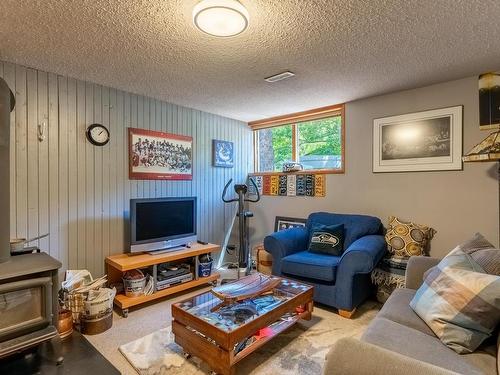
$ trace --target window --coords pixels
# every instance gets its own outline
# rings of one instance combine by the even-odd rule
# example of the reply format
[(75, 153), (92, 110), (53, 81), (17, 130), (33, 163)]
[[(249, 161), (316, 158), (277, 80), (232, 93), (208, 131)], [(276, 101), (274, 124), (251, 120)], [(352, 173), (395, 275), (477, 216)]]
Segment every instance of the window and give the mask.
[(333, 106), (310, 111), (249, 123), (254, 130), (255, 160), (255, 173), (274, 173), (282, 171), (283, 163), (289, 161), (300, 162), (307, 171), (319, 171), (323, 173), (344, 173), (344, 113), (343, 106)]

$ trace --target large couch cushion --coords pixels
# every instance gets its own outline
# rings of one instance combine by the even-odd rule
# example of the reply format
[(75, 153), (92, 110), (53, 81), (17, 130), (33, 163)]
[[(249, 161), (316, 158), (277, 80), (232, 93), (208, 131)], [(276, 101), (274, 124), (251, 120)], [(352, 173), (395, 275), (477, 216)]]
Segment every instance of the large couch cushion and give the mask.
[(340, 257), (329, 255), (314, 253), (307, 251), (303, 251), (284, 257), (282, 260), (282, 272), (290, 275), (331, 282), (335, 281), (336, 274), (336, 270), (340, 260)]
[(383, 306), (379, 313), (378, 312), (377, 317), (384, 318), (409, 327), (431, 336), (435, 337), (434, 333), (424, 321), (410, 308), (409, 304), (416, 292), (415, 290), (403, 288), (401, 289), (395, 289)]
[(339, 214), (323, 212), (312, 213), (308, 218), (307, 225), (307, 230), (311, 233), (312, 227), (318, 224), (328, 225), (344, 224), (344, 250), (348, 248), (353, 242), (362, 237), (368, 235), (382, 234), (383, 228), (381, 221), (378, 218), (366, 215), (343, 214)]
[(372, 322), (362, 336), (362, 340), (409, 357), (423, 361), (461, 374), (474, 375), (497, 374), (496, 369), (496, 358), (487, 351), (480, 350), (472, 354), (462, 355), (458, 354), (441, 343), (437, 337), (426, 334), (414, 329), (387, 319), (380, 317), (376, 317)]

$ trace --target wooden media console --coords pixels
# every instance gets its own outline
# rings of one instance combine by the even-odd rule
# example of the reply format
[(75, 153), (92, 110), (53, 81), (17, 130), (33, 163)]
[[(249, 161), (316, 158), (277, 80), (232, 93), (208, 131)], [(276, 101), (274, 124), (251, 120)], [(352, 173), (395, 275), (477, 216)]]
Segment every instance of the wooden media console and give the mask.
[(133, 254), (120, 254), (108, 256), (105, 261), (108, 278), (110, 284), (122, 281), (123, 274), (127, 271), (137, 269), (142, 269), (152, 267), (154, 271), (152, 276), (156, 276), (156, 268), (159, 264), (183, 260), (195, 259), (193, 280), (176, 285), (160, 290), (156, 291), (156, 277), (155, 277), (154, 293), (150, 295), (144, 295), (136, 297), (128, 297), (124, 294), (117, 294), (114, 300), (114, 304), (120, 308), (124, 317), (128, 317), (128, 308), (136, 306), (161, 298), (208, 283), (215, 283), (219, 277), (219, 273), (213, 273), (207, 277), (198, 277), (198, 255), (220, 251), (220, 246), (213, 244), (202, 245), (197, 243), (188, 248), (160, 254), (149, 254), (145, 253)]

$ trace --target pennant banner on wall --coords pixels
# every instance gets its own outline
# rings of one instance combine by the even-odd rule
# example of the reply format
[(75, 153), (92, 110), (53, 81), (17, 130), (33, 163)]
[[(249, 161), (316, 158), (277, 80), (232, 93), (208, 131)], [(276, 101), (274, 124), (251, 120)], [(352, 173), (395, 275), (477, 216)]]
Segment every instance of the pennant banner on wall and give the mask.
[(263, 185), (262, 194), (265, 195), (271, 195), (271, 176), (269, 175), (264, 175), (263, 178)]
[(325, 197), (326, 194), (325, 189), (325, 175), (318, 174), (314, 176), (315, 178), (314, 186), (315, 190), (314, 196), (319, 197)]
[(271, 176), (270, 189), (270, 195), (278, 195), (279, 187), (279, 176), (275, 175), (274, 175)]
[(286, 196), (287, 194), (287, 176), (285, 175), (280, 175), (279, 178), (279, 195), (282, 196)]
[(296, 178), (296, 195), (299, 196), (304, 196), (306, 191), (305, 184), (305, 176), (303, 175), (297, 175)]
[(287, 178), (287, 195), (290, 196), (295, 196), (296, 194), (296, 175), (288, 175)]
[(250, 179), (252, 179), (257, 187), (259, 194), (262, 194), (263, 188), (263, 180), (262, 176), (248, 176), (247, 185), (248, 187), (248, 191), (250, 195), (256, 195), (257, 193), (254, 184), (251, 183)]
[[(259, 175), (251, 176), (254, 180), (259, 190), (259, 193), (263, 195), (280, 196), (298, 196), (321, 197), (326, 197), (326, 176), (322, 174), (277, 174), (275, 175)], [(250, 184), (251, 194), (254, 194), (254, 190), (253, 185)]]

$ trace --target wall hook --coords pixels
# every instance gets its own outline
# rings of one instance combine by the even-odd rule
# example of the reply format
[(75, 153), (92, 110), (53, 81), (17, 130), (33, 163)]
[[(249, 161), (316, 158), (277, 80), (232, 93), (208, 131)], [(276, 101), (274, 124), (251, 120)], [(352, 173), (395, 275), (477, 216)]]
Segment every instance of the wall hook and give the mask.
[(47, 121), (45, 120), (42, 121), (42, 122), (38, 124), (38, 138), (39, 142), (41, 142), (45, 140), (45, 134), (47, 125)]

